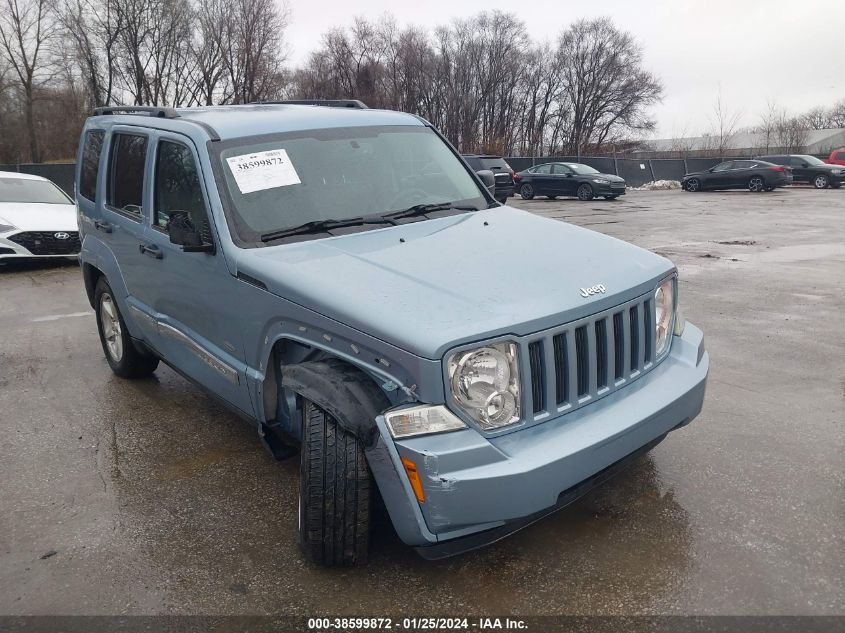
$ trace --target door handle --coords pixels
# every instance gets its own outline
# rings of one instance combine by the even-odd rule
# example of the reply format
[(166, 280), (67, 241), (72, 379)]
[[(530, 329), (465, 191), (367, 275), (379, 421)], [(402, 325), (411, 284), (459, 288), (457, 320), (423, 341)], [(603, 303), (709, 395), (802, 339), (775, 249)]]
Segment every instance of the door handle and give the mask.
[(153, 244), (140, 244), (139, 249), (140, 253), (147, 255), (156, 259), (163, 259), (163, 253), (157, 245)]
[(95, 220), (94, 223), (95, 228), (106, 233), (112, 233), (112, 227), (110, 223), (98, 220)]

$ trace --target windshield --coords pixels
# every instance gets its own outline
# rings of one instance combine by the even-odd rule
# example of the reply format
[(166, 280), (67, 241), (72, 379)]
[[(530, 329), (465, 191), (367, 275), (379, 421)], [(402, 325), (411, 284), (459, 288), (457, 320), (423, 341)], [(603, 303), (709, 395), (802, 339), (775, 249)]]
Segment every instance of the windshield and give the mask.
[(445, 204), (479, 209), (487, 207), (488, 201), (474, 179), (446, 144), (429, 128), (421, 126), (386, 126), (325, 129), (275, 135), (259, 141), (252, 139), (220, 143), (220, 162), (231, 206), (230, 223), (243, 243), (258, 243), (261, 236), (308, 223), (385, 215), (420, 205)]
[(577, 173), (582, 174), (596, 174), (601, 173), (593, 168), (586, 165), (580, 164), (572, 164), (568, 163), (565, 165)]
[(823, 165), (827, 163), (814, 156), (808, 155), (801, 155), (797, 157), (812, 165)]
[(5, 178), (0, 178), (0, 203), (35, 203), (58, 204), (71, 204), (70, 199), (56, 186), (52, 182), (39, 180), (20, 178)]

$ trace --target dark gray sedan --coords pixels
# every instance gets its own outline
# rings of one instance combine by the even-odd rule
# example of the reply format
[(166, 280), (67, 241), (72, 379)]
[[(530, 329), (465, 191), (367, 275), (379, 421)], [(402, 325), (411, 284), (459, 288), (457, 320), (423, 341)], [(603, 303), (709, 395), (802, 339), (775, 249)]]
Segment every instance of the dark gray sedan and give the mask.
[(597, 196), (612, 200), (626, 192), (625, 180), (619, 176), (602, 173), (591, 167), (583, 164), (567, 162), (556, 162), (535, 166), (514, 175), (514, 181), (517, 192), (525, 199), (529, 200), (538, 195), (547, 196), (550, 200), (560, 196), (569, 196), (576, 197), (583, 201), (588, 201)]

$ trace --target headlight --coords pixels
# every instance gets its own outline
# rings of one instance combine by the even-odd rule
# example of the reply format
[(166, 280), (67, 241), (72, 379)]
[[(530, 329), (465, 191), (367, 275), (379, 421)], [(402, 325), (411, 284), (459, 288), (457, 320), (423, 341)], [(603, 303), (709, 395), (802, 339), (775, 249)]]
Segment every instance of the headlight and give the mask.
[(465, 423), (443, 406), (416, 406), (385, 412), (385, 418), (389, 429), (393, 438), (399, 438), (457, 430), (466, 427)]
[(601, 184), (609, 184), (610, 182), (609, 180), (601, 178), (595, 178), (594, 177), (593, 182)]
[(452, 394), (457, 404), (485, 430), (492, 430), (517, 422), (520, 416), (520, 386), (518, 364), (518, 348), (514, 343), (506, 342), (486, 346), (469, 351), (459, 352), (450, 357), (448, 363), (448, 372)]
[(654, 294), (655, 312), (655, 356), (660, 357), (668, 348), (671, 331), (673, 326), (674, 306), (674, 295), (675, 277), (670, 277), (659, 285)]

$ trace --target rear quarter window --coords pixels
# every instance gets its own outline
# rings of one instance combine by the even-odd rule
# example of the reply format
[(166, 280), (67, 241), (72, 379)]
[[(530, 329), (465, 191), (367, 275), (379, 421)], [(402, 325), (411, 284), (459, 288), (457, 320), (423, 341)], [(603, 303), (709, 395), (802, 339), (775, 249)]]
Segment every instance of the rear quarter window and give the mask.
[(845, 161), (845, 151), (840, 151), (835, 154), (834, 159), (834, 160)]
[(100, 158), (104, 137), (104, 130), (90, 130), (86, 134), (81, 160), (81, 164), (79, 190), (79, 194), (89, 200), (94, 202), (96, 195), (96, 185)]

